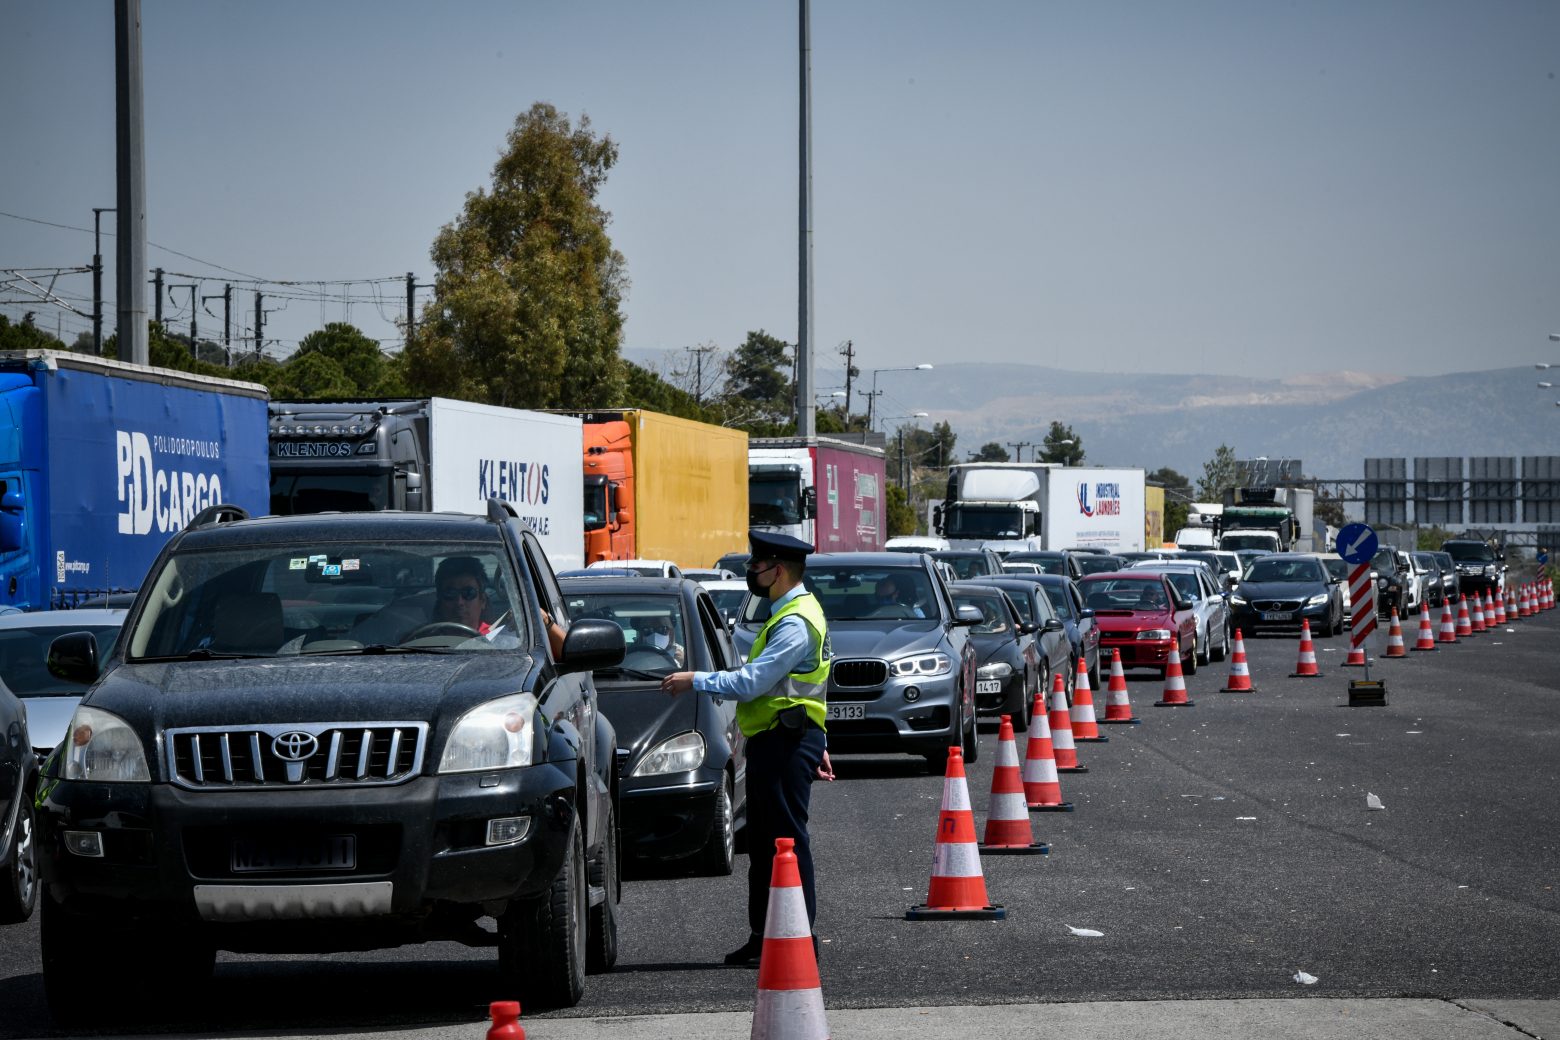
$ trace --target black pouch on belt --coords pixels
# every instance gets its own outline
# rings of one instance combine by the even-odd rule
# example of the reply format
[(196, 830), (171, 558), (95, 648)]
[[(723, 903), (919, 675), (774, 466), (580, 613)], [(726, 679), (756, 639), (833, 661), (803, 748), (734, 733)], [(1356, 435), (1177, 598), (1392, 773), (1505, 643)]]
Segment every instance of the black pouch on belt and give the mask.
[(805, 706), (801, 705), (795, 705), (777, 713), (776, 718), (777, 728), (788, 735), (799, 739), (809, 724)]

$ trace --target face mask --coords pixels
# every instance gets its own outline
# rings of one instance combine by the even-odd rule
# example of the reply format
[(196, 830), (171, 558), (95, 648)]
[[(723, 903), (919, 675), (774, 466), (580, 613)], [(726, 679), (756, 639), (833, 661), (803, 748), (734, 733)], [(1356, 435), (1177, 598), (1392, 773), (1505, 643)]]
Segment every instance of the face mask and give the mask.
[(767, 570), (762, 572), (747, 571), (745, 575), (746, 584), (749, 591), (755, 596), (769, 598), (769, 586), (759, 582), (759, 573), (767, 574), (771, 572)]
[(667, 634), (659, 632), (650, 633), (647, 641), (649, 645), (658, 649), (666, 649), (671, 641)]

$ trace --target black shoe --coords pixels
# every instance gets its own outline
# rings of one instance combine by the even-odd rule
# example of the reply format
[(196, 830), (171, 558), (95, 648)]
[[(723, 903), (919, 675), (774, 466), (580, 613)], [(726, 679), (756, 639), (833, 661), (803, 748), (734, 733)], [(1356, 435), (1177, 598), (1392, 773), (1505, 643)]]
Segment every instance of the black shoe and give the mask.
[(742, 946), (726, 955), (723, 962), (729, 966), (755, 967), (759, 965), (763, 948), (763, 937), (751, 934), (746, 943)]

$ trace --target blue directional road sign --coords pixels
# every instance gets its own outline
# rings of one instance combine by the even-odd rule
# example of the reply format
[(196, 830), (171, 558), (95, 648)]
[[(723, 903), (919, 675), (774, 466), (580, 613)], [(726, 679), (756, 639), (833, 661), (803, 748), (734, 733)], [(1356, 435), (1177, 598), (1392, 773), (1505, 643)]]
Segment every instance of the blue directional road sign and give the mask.
[(1547, 565), (1549, 561), (1549, 553), (1545, 549), (1540, 549), (1536, 558), (1536, 562), (1541, 565)]
[(1340, 529), (1336, 539), (1337, 551), (1342, 559), (1351, 564), (1363, 564), (1369, 562), (1374, 556), (1378, 548), (1378, 537), (1369, 525), (1362, 523), (1351, 523)]

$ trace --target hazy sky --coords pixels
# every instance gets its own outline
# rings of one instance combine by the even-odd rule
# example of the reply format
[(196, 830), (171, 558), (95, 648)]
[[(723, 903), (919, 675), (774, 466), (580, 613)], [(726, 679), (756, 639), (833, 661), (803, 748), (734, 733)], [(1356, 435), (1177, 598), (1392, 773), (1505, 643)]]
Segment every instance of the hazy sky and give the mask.
[[(835, 346), (852, 339), (863, 369), (957, 361), (1026, 361), (1086, 371), (1220, 372), (1273, 376), (1340, 369), (1424, 374), (1525, 364), (1556, 352), (1545, 335), (1560, 328), (1560, 10), (1555, 0), (1267, 2), (814, 2), (812, 15), (816, 322), (820, 391), (840, 382)], [(200, 262), (151, 247), (148, 264), (202, 276), (201, 294), (219, 294), (230, 270), (273, 280), (365, 280), (321, 304), (314, 288), (272, 288), (268, 333), (286, 349), (323, 321), (347, 320), (393, 344), (405, 288), (366, 280), (432, 274), (428, 246), (471, 189), (483, 186), (514, 117), (542, 99), (613, 137), (621, 151), (602, 198), (630, 275), (625, 347), (669, 351), (708, 342), (730, 349), (752, 328), (796, 338), (796, 4), (792, 2), (238, 2), (143, 0), (148, 239)], [(115, 199), (112, 0), (0, 0), (0, 212), (82, 228)], [(0, 268), (87, 264), (92, 236), (0, 216)], [(58, 285), (89, 310), (90, 279), (76, 274)], [(895, 376), (883, 376), (887, 405), (919, 396)], [(188, 290), (177, 290), (164, 316), (185, 326)], [(220, 299), (199, 317), (203, 336), (220, 328)], [(241, 284), (236, 307), (247, 327), (254, 297)], [(66, 340), (89, 323), (65, 313)]]

